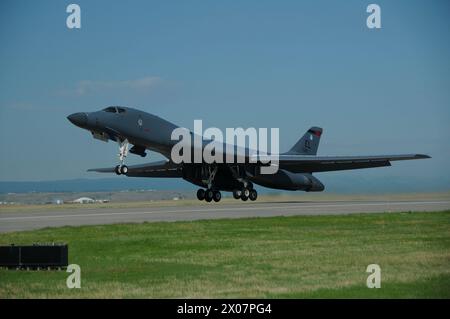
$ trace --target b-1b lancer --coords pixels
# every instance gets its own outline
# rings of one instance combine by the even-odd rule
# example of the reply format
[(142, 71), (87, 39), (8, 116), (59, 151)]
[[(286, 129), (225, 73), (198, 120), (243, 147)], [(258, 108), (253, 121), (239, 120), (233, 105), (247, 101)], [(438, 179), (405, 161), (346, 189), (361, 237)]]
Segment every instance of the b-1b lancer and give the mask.
[[(109, 168), (89, 169), (88, 171), (111, 173), (133, 177), (148, 177), (181, 178), (200, 187), (197, 193), (197, 199), (209, 202), (213, 201), (218, 202), (221, 198), (221, 191), (231, 191), (235, 199), (240, 199), (244, 201), (257, 199), (257, 192), (254, 187), (254, 183), (269, 188), (285, 190), (300, 190), (310, 192), (324, 191), (324, 186), (312, 173), (320, 172), (357, 169), (390, 166), (392, 161), (430, 158), (428, 155), (418, 154), (370, 156), (316, 156), (322, 131), (320, 127), (311, 127), (290, 150), (284, 153), (276, 154), (278, 159), (276, 172), (272, 174), (263, 174), (261, 170), (268, 164), (261, 161), (206, 162), (203, 158), (200, 162), (186, 162), (176, 163), (171, 157), (172, 148), (179, 142), (172, 139), (172, 132), (179, 127), (159, 117), (133, 108), (118, 106), (110, 106), (100, 111), (85, 113), (75, 113), (68, 116), (69, 121), (75, 125), (91, 132), (93, 137), (105, 141), (112, 140), (119, 144), (119, 165)], [(145, 157), (147, 150), (158, 152), (168, 159), (141, 165), (127, 166), (123, 163), (128, 152)], [(204, 149), (208, 141), (201, 138), (202, 142), (200, 148)], [(250, 156), (248, 152), (244, 152), (244, 157)], [(226, 146), (223, 156), (227, 156)], [(190, 132), (192, 139), (195, 135)]]

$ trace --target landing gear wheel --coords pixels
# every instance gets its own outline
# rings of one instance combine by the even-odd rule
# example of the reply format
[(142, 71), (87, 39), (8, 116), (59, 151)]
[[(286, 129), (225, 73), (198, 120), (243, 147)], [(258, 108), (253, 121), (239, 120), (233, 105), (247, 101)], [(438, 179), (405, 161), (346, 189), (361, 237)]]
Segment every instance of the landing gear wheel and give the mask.
[(236, 189), (234, 190), (233, 191), (233, 198), (236, 199), (240, 199), (242, 193), (241, 190)]
[(203, 189), (198, 189), (197, 194), (197, 199), (201, 201), (205, 199), (205, 190)]
[(244, 196), (248, 198), (250, 194), (250, 190), (248, 188), (244, 188), (243, 190), (242, 188), (242, 193), (241, 197)]
[(126, 165), (122, 165), (120, 168), (120, 173), (124, 175), (126, 175), (128, 171), (128, 167)]
[(213, 199), (214, 194), (212, 190), (211, 189), (207, 189), (205, 193), (205, 201), (207, 202), (211, 202)]
[(219, 202), (221, 199), (221, 192), (219, 191), (214, 191), (213, 194), (213, 199), (215, 202)]
[(251, 201), (255, 201), (257, 198), (257, 191), (253, 189), (251, 190), (250, 191), (249, 198)]
[(127, 156), (128, 152), (129, 143), (127, 139), (123, 140), (116, 139), (119, 145), (119, 162), (120, 164), (115, 167), (115, 173), (118, 175), (126, 175), (128, 172), (128, 168), (125, 164), (124, 166), (124, 161)]
[(249, 197), (245, 196), (244, 192), (241, 196), (241, 200), (243, 201), (247, 201), (249, 199), (247, 198)]

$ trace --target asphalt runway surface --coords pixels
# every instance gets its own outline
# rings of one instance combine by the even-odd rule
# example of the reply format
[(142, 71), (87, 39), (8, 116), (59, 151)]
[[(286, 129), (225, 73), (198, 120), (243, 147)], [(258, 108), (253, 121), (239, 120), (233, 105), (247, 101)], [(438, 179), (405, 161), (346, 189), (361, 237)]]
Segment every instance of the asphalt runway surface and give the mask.
[(110, 224), (117, 223), (130, 223), (168, 221), (187, 221), (205, 219), (212, 219), (258, 217), (308, 215), (340, 215), (356, 213), (372, 213), (410, 211), (438, 211), (450, 209), (450, 200), (418, 200), (416, 201), (305, 201), (263, 202), (237, 202), (232, 204), (220, 203), (207, 203), (201, 202), (197, 205), (186, 206), (180, 205), (143, 208), (95, 208), (81, 207), (77, 209), (65, 209), (48, 211), (0, 212), (0, 233), (5, 232), (29, 230), (51, 227)]

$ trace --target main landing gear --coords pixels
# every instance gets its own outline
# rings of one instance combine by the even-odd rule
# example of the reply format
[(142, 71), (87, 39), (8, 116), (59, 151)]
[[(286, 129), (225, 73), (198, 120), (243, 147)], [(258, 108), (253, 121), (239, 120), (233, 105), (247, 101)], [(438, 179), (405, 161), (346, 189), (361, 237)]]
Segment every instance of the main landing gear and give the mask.
[[(248, 186), (241, 189), (237, 189), (233, 190), (233, 197), (236, 199), (241, 199), (242, 201), (246, 201), (250, 199), (252, 201), (256, 200), (258, 195), (256, 190), (252, 188), (249, 188), (249, 184)], [(197, 194), (197, 199), (201, 201), (204, 200), (207, 202), (213, 201), (218, 202), (221, 200), (221, 192), (217, 190), (209, 189), (198, 189)]]
[[(207, 202), (219, 202), (221, 199), (221, 192), (217, 190), (214, 190), (209, 188), (207, 189), (198, 189), (197, 194), (197, 199), (201, 201), (205, 200)], [(241, 199), (242, 201), (246, 201), (250, 199), (251, 201), (255, 201), (256, 200), (258, 195), (256, 190), (252, 188), (252, 189), (247, 188), (243, 188), (241, 189), (237, 189), (233, 190), (233, 197), (236, 199)]]
[[(197, 194), (197, 199), (201, 201), (204, 200), (207, 202), (213, 202), (211, 201), (219, 202), (221, 199), (221, 192), (214, 187), (214, 179), (217, 172), (217, 167), (213, 167), (209, 166), (204, 168), (203, 174), (206, 178), (201, 180), (206, 187), (207, 184), (207, 189), (198, 189)], [(240, 181), (242, 186), (241, 188), (233, 190), (233, 197), (236, 199), (241, 199), (242, 201), (246, 201), (249, 199), (254, 202), (257, 198), (257, 191), (253, 188), (253, 184), (247, 180), (242, 179), (238, 181)]]
[(215, 202), (219, 202), (221, 199), (221, 192), (216, 190), (213, 190), (209, 188), (205, 190), (203, 189), (199, 189), (197, 192), (197, 198), (200, 200), (205, 200), (206, 202), (210, 202), (214, 200)]
[(233, 190), (233, 197), (236, 199), (240, 199), (243, 201), (247, 201), (249, 198), (251, 201), (255, 201), (256, 200), (258, 195), (256, 190), (252, 188), (254, 187), (253, 186), (250, 182), (247, 186), (240, 189), (237, 189)]
[(128, 153), (129, 144), (128, 140), (125, 139), (124, 141), (118, 141), (119, 147), (119, 155), (118, 153), (120, 164), (115, 167), (115, 173), (118, 175), (126, 175), (128, 172), (128, 168), (124, 163), (126, 157)]
[(206, 202), (210, 202), (214, 200), (215, 202), (219, 202), (221, 199), (221, 192), (217, 190), (213, 189), (213, 185), (214, 179), (218, 169), (216, 165), (213, 167), (209, 166), (204, 168), (205, 171), (203, 173), (206, 177), (207, 178), (203, 180), (203, 183), (207, 185), (209, 187), (205, 190), (200, 188), (197, 192), (197, 198), (200, 200), (205, 200)]

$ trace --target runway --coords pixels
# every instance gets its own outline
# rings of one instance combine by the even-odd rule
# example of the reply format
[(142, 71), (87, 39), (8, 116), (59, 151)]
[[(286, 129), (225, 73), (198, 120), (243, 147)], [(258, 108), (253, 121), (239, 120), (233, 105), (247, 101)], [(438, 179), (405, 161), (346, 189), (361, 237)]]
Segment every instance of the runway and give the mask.
[(0, 211), (0, 233), (38, 229), (48, 227), (91, 225), (122, 223), (130, 223), (168, 221), (187, 221), (208, 219), (283, 216), (304, 215), (333, 215), (359, 213), (372, 213), (410, 211), (436, 211), (450, 209), (450, 201), (443, 200), (427, 201), (303, 201), (265, 202), (248, 202), (244, 203), (238, 202), (232, 204), (218, 203), (201, 203), (190, 206), (175, 205), (171, 206), (144, 208), (117, 208), (113, 209), (103, 208), (96, 208), (64, 209), (45, 212), (41, 211), (37, 212), (32, 211), (7, 213)]

